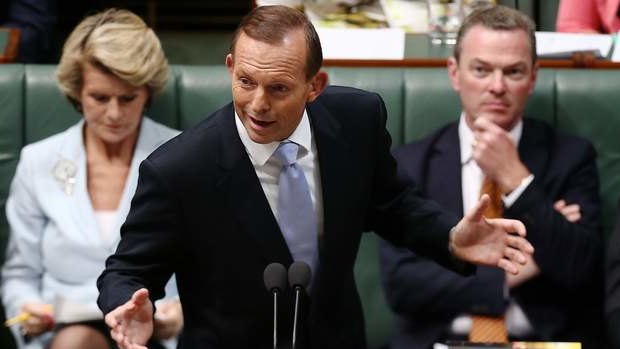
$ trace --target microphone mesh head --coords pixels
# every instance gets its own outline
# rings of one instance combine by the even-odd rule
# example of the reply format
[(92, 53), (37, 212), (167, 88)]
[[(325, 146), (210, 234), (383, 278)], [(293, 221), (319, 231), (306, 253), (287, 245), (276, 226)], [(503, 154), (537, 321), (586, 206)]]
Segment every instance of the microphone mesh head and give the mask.
[(287, 275), (286, 268), (282, 264), (274, 262), (270, 264), (265, 268), (263, 276), (264, 280), (264, 284), (268, 291), (273, 291), (274, 289), (283, 290), (286, 288), (287, 279)]
[(303, 288), (307, 287), (311, 279), (311, 270), (308, 264), (302, 261), (295, 261), (289, 268), (288, 275), (289, 281), (289, 285), (292, 287), (300, 286)]

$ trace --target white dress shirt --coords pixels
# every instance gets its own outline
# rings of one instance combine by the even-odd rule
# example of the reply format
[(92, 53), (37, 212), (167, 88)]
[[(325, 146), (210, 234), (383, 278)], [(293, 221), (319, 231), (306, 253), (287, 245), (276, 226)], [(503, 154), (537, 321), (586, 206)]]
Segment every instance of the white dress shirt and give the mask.
[[(475, 206), (479, 199), (481, 187), (485, 177), (483, 172), (472, 157), (472, 145), (474, 140), (474, 136), (473, 132), (466, 123), (464, 113), (462, 113), (460, 118), (458, 131), (459, 135), (461, 159), (461, 172), (463, 207), (463, 212), (468, 212)], [(506, 313), (506, 324), (509, 335), (522, 336), (532, 333), (532, 328), (527, 318), (520, 307), (513, 299), (509, 299), (510, 304)], [(502, 196), (503, 205), (507, 208), (512, 206), (533, 180), (535, 176), (531, 175), (526, 177), (517, 188), (515, 188), (508, 196)], [(469, 334), (471, 327), (471, 317), (468, 315), (460, 315), (452, 322), (451, 331), (457, 334)], [(509, 131), (509, 136), (515, 144), (519, 144), (523, 129), (523, 121), (521, 120)], [(505, 285), (505, 292), (506, 298), (509, 298), (509, 291)]]
[[(278, 180), (282, 164), (273, 154), (281, 142), (275, 142), (264, 144), (254, 142), (249, 136), (239, 117), (235, 111), (235, 120), (238, 133), (253, 165), (274, 217), (278, 218)], [(299, 145), (297, 165), (302, 168), (307, 181), (316, 217), (318, 238), (323, 235), (323, 205), (319, 166), (317, 150), (307, 113), (305, 110), (301, 120), (295, 131), (287, 139)]]

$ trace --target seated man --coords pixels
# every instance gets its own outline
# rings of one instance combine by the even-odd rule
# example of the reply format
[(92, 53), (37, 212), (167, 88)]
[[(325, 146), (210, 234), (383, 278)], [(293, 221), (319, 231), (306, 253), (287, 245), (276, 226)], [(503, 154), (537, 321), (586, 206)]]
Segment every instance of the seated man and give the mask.
[[(384, 242), (381, 248), (382, 281), (390, 304), (397, 314), (397, 329), (392, 348), (427, 349), (435, 342), (450, 339), (468, 339), (472, 341), (501, 341), (510, 340), (581, 341), (585, 348), (600, 348), (602, 279), (601, 275), (600, 202), (595, 150), (588, 141), (564, 134), (542, 122), (523, 117), (526, 100), (534, 89), (537, 73), (534, 25), (529, 18), (515, 10), (500, 6), (479, 9), (466, 18), (459, 32), (453, 56), (448, 60), (448, 71), (453, 89), (459, 93), (463, 110), (459, 120), (444, 127), (424, 139), (397, 149), (395, 153), (400, 168), (414, 179), (425, 196), (461, 215), (473, 206), (488, 184), (496, 187), (498, 216), (523, 220), (535, 250), (523, 273), (514, 277), (495, 267), (480, 267), (474, 277), (463, 277), (419, 256)], [(492, 322), (492, 328), (504, 331), (503, 336), (491, 338), (477, 335), (482, 321)]]

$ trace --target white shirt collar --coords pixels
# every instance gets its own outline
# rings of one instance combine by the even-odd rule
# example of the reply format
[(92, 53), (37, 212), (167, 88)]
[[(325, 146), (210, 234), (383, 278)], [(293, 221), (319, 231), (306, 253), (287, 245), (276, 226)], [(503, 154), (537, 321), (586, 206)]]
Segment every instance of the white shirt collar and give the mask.
[[(281, 142), (273, 142), (266, 144), (255, 143), (249, 136), (245, 128), (238, 115), (235, 110), (235, 122), (237, 130), (242, 142), (243, 143), (253, 165), (258, 166), (263, 166), (269, 159), (275, 151)], [(300, 145), (300, 150), (298, 154), (298, 158), (302, 157), (311, 150), (312, 136), (309, 118), (306, 110), (304, 110), (301, 121), (297, 127), (287, 139)]]
[[(465, 114), (466, 113), (462, 112), (460, 118), (458, 128), (460, 144), (461, 161), (461, 165), (467, 164), (472, 158), (472, 146), (474, 138), (473, 131), (470, 129), (465, 120)], [(522, 134), (523, 126), (523, 121), (521, 118), (516, 125), (509, 131), (509, 136), (514, 143), (518, 145)]]

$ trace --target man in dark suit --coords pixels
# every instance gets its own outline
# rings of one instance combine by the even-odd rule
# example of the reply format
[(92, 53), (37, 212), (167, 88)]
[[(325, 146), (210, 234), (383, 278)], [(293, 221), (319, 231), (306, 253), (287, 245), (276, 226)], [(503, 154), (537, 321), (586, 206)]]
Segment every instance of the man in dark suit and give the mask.
[[(139, 183), (117, 252), (109, 258), (98, 283), (100, 291), (99, 303), (114, 339), (123, 348), (141, 348), (152, 332), (152, 300), (161, 297), (165, 281), (175, 272), (184, 315), (184, 329), (180, 341), (181, 348), (266, 348), (272, 346), (272, 298), (263, 285), (263, 269), (273, 261), (288, 266), (296, 259), (308, 260), (314, 273), (297, 342), (298, 347), (353, 349), (365, 348), (363, 317), (353, 275), (353, 267), (362, 231), (374, 230), (396, 244), (413, 248), (456, 270), (465, 271), (469, 265), (459, 260), (499, 267), (516, 274), (534, 249), (523, 237), (526, 231), (519, 221), (502, 219), (486, 220), (481, 214), (490, 201), (486, 196), (460, 221), (419, 196), (406, 180), (396, 177), (396, 164), (390, 153), (390, 137), (385, 129), (386, 109), (379, 95), (344, 87), (325, 88), (328, 76), (319, 70), (322, 62), (321, 46), (313, 26), (300, 11), (282, 6), (257, 7), (241, 22), (225, 61), (232, 79), (233, 102), (155, 151), (140, 167)], [(289, 204), (278, 201), (287, 194), (282, 175), (294, 168), (304, 178), (307, 196), (311, 203), (311, 208), (291, 212)], [(279, 344), (290, 345), (293, 312), (291, 291), (284, 291), (279, 308)], [(304, 234), (283, 223), (292, 213), (296, 222), (312, 220), (312, 233)], [(281, 150), (293, 145), (297, 148), (294, 165), (282, 166)]]
[(513, 340), (582, 341), (585, 348), (600, 348), (601, 312), (601, 248), (599, 220), (600, 208), (598, 177), (593, 146), (588, 141), (564, 134), (542, 122), (522, 117), (527, 98), (534, 89), (537, 73), (534, 25), (526, 16), (513, 9), (498, 6), (479, 9), (466, 18), (459, 32), (453, 57), (448, 60), (448, 72), (453, 87), (459, 94), (463, 110), (459, 122), (451, 123), (423, 139), (396, 149), (395, 154), (400, 169), (411, 177), (425, 195), (460, 216), (478, 200), (483, 182), (494, 182), (500, 187), (503, 217), (523, 220), (536, 251), (520, 274), (514, 277), (495, 267), (480, 267), (475, 276), (463, 277), (413, 253), (383, 242), (381, 246), (381, 275), (389, 303), (397, 314), (397, 327), (391, 348), (428, 349), (436, 342), (448, 339), (467, 339), (481, 315), (499, 321)]

